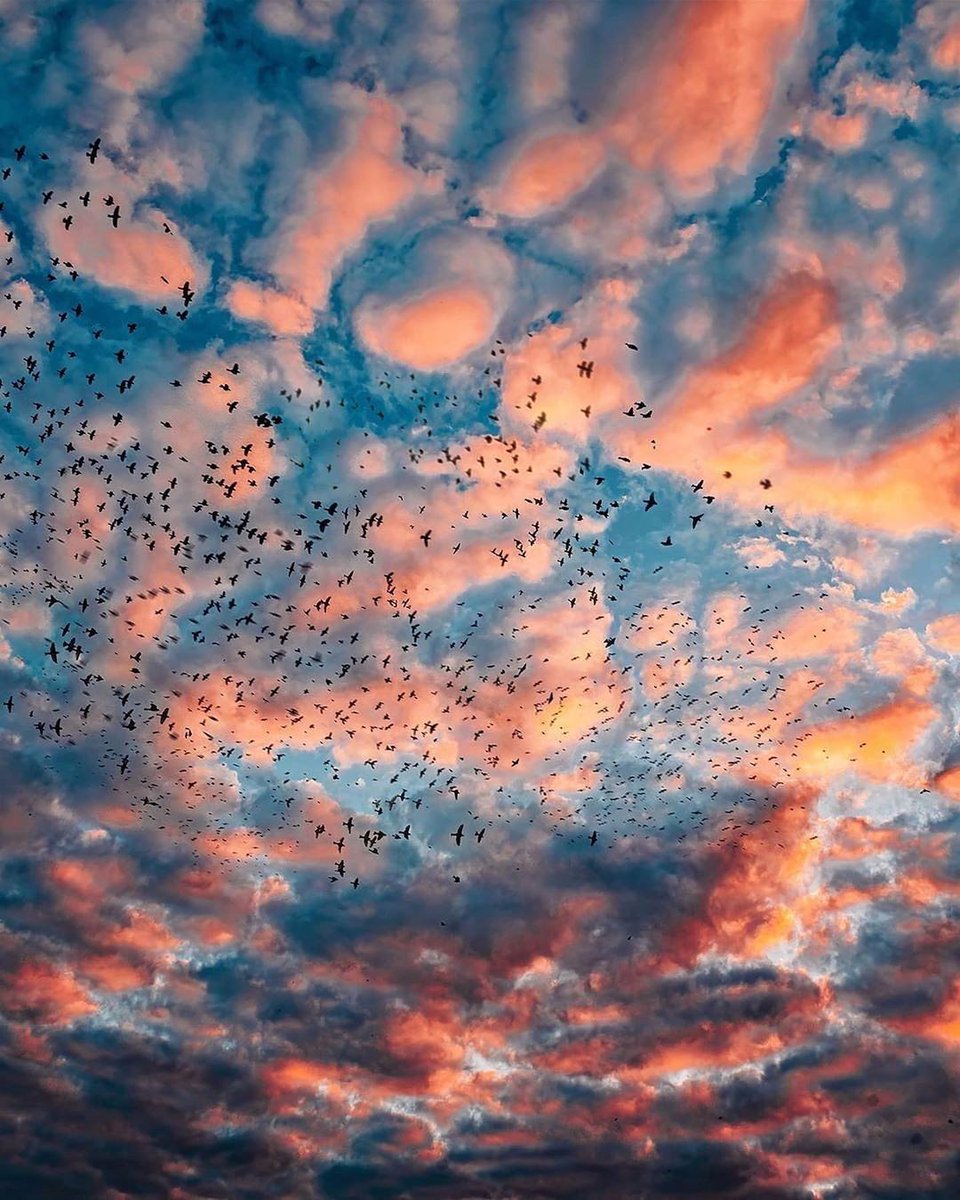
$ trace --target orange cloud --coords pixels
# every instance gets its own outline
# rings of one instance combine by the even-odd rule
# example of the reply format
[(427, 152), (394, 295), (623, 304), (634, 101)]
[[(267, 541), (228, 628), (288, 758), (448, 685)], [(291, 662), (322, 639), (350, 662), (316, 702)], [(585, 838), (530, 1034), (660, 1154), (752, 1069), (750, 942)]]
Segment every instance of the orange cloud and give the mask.
[(404, 293), (368, 297), (358, 309), (357, 328), (368, 348), (416, 368), (430, 370), (449, 365), (488, 342), (510, 300), (514, 269), (512, 258), (498, 243), (475, 230), (462, 230), (455, 233), (438, 234), (420, 244), (409, 269)]
[(810, 123), (810, 131), (821, 144), (836, 152), (843, 153), (860, 147), (866, 139), (869, 128), (869, 120), (865, 112), (854, 112), (836, 115), (828, 111), (818, 111), (813, 116)]
[(824, 606), (823, 610), (797, 610), (785, 620), (774, 643), (779, 656), (788, 659), (805, 659), (823, 657), (852, 652), (860, 646), (864, 616), (854, 608), (844, 605), (833, 604)]
[(895, 782), (910, 786), (919, 784), (925, 778), (922, 768), (911, 760), (911, 749), (938, 717), (937, 710), (921, 700), (905, 696), (862, 715), (813, 727), (802, 735), (795, 747), (799, 766), (807, 777), (828, 779), (852, 770), (880, 782)]
[(358, 330), (366, 345), (377, 353), (421, 370), (431, 370), (450, 365), (490, 340), (499, 317), (488, 296), (479, 287), (435, 287), (421, 295), (396, 305), (382, 308), (371, 306), (362, 309), (357, 320)]
[(495, 210), (516, 218), (532, 218), (561, 205), (586, 187), (597, 174), (605, 159), (606, 151), (603, 138), (582, 129), (542, 135), (525, 144), (507, 166), (500, 182), (488, 202)]
[(960, 801), (960, 766), (954, 766), (943, 771), (934, 778), (934, 786), (952, 800)]
[[(809, 792), (800, 792), (769, 811), (770, 823), (749, 825), (746, 814), (732, 824), (741, 826), (724, 860), (724, 871), (710, 892), (706, 908), (710, 929), (710, 944), (719, 951), (746, 957), (765, 954), (803, 928), (803, 917), (797, 902), (808, 889), (811, 869), (819, 856), (818, 844), (810, 838)], [(801, 807), (800, 799), (808, 800), (808, 807)]]
[[(834, 458), (818, 457), (797, 447), (770, 416), (783, 401), (817, 379), (840, 344), (841, 332), (836, 297), (828, 283), (804, 272), (778, 280), (762, 301), (755, 316), (735, 345), (692, 374), (667, 407), (655, 431), (656, 464), (687, 476), (710, 473), (716, 494), (755, 513), (760, 503), (759, 479), (767, 476), (774, 482), (770, 497), (787, 514), (819, 514), (836, 521), (904, 536), (927, 530), (960, 530), (960, 415), (948, 414), (915, 435), (904, 437), (864, 458), (857, 458), (842, 449)], [(608, 439), (633, 459), (652, 453), (649, 433), (638, 429), (622, 421)]]
[(41, 960), (25, 963), (15, 972), (9, 983), (5, 1005), (10, 1011), (45, 1024), (67, 1024), (94, 1011), (96, 1006), (85, 989), (79, 984), (69, 968)]
[(925, 634), (935, 649), (951, 654), (960, 654), (960, 614), (948, 614), (929, 623), (925, 630)]
[(931, 54), (931, 59), (935, 66), (944, 71), (955, 71), (960, 70), (960, 21), (955, 21), (946, 30), (935, 46)]
[[(174, 306), (178, 303), (178, 285), (187, 280), (196, 293), (201, 294), (209, 277), (208, 265), (196, 254), (186, 240), (157, 209), (140, 207), (134, 212), (132, 202), (126, 204), (119, 198), (122, 215), (119, 226), (114, 230), (101, 205), (75, 208), (73, 227), (65, 229), (60, 219), (63, 211), (53, 206), (43, 210), (41, 221), (52, 254), (73, 262), (79, 273), (106, 287), (125, 289), (145, 299)], [(163, 228), (165, 221), (173, 231), (170, 235)]]
[(828, 284), (810, 274), (798, 273), (777, 281), (764, 298), (738, 342), (696, 373), (682, 391), (677, 408), (683, 411), (669, 413), (671, 428), (675, 421), (725, 427), (770, 410), (809, 381), (839, 342), (837, 299)]
[[(585, 440), (598, 430), (598, 424), (640, 398), (628, 368), (629, 351), (623, 346), (635, 330), (635, 320), (627, 307), (635, 292), (629, 285), (619, 280), (605, 280), (590, 299), (578, 307), (577, 326), (548, 325), (533, 338), (526, 339), (508, 360), (501, 410), (505, 425), (529, 438), (536, 426), (539, 441), (559, 436)], [(589, 377), (580, 374), (577, 363), (587, 359), (600, 364)], [(585, 327), (593, 330), (586, 351), (579, 345)], [(608, 440), (614, 444), (620, 426), (611, 426)]]
[[(302, 186), (294, 214), (281, 225), (276, 253), (270, 266), (271, 273), (292, 300), (315, 311), (325, 307), (334, 274), (346, 256), (363, 241), (371, 225), (389, 218), (425, 187), (431, 186), (425, 177), (403, 161), (402, 112), (384, 97), (350, 91), (343, 93), (352, 110), (350, 143), (332, 160), (310, 174)], [(258, 310), (258, 320), (277, 316), (287, 330), (298, 308), (295, 303), (289, 308), (261, 300), (258, 307), (249, 295), (245, 301)]]
[(703, 195), (725, 173), (743, 174), (750, 164), (776, 89), (778, 72), (794, 48), (802, 32), (807, 8), (806, 0), (785, 0), (777, 4), (758, 4), (748, 0), (715, 0), (708, 4), (682, 4), (669, 9), (672, 25), (657, 42), (656, 58), (640, 67), (638, 83), (630, 85), (611, 123), (608, 133), (635, 167), (663, 171), (674, 188), (686, 196)]
[(78, 972), (96, 987), (108, 991), (118, 992), (138, 989), (149, 985), (153, 979), (153, 972), (142, 965), (132, 963), (118, 954), (95, 954), (83, 956), (78, 964)]
[(237, 281), (230, 288), (226, 297), (226, 303), (231, 312), (240, 319), (268, 325), (277, 333), (283, 335), (302, 335), (309, 332), (313, 324), (313, 316), (309, 306), (300, 299), (279, 290), (245, 281)]

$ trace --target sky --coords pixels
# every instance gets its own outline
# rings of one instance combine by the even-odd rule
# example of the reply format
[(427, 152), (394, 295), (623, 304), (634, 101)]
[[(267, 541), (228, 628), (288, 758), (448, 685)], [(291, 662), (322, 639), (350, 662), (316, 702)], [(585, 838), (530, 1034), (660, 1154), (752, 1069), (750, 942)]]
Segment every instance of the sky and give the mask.
[(943, 1200), (960, 1195), (960, 408), (960, 8), (947, 0), (123, 0), (0, 0), (0, 1194), (42, 1200), (820, 1200)]

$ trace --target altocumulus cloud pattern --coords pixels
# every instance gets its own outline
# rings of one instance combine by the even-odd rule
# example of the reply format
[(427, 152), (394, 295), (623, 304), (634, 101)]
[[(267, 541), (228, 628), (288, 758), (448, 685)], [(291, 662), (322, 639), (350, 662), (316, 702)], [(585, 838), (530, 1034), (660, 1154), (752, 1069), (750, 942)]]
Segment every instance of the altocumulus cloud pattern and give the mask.
[(960, 1194), (960, 606), (960, 152), (960, 10), (949, 0), (123, 0), (1, 0), (0, 147), (0, 1194), (13, 1200), (815, 1200), (948, 1200)]

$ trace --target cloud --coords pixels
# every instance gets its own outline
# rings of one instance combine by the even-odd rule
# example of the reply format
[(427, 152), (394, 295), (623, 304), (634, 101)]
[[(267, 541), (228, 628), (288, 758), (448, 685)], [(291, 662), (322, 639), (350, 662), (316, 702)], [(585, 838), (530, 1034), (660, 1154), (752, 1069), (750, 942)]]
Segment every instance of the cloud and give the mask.
[(419, 288), (398, 297), (369, 297), (357, 309), (357, 330), (364, 344), (376, 353), (420, 370), (435, 370), (457, 362), (490, 342), (509, 300), (513, 266), (508, 254), (478, 235), (474, 237), (440, 238), (425, 249), (423, 262), (412, 276), (423, 280)]
[(231, 312), (239, 319), (267, 325), (279, 335), (301, 336), (309, 332), (312, 327), (314, 319), (312, 311), (305, 302), (285, 292), (241, 280), (231, 285), (226, 296), (226, 303)]
[(332, 157), (305, 174), (298, 187), (292, 211), (285, 215), (269, 244), (267, 269), (279, 288), (265, 286), (259, 295), (250, 282), (231, 293), (233, 306), (239, 305), (255, 319), (272, 323), (278, 333), (288, 333), (300, 326), (303, 310), (322, 311), (326, 306), (335, 274), (347, 256), (360, 245), (373, 225), (393, 218), (404, 205), (435, 187), (431, 178), (404, 163), (400, 109), (386, 98), (346, 89), (339, 93), (347, 131), (345, 143)]
[(604, 163), (606, 155), (604, 141), (594, 134), (579, 130), (562, 130), (553, 133), (541, 134), (525, 145), (507, 165), (489, 203), (494, 210), (515, 218), (530, 219), (563, 205), (590, 183)]
[(937, 41), (932, 52), (931, 57), (933, 64), (942, 71), (953, 72), (960, 69), (960, 23), (954, 22), (945, 31)]
[(706, 6), (684, 5), (672, 10), (657, 54), (626, 75), (623, 97), (610, 123), (609, 136), (634, 166), (663, 173), (671, 186), (682, 196), (695, 198), (729, 175), (744, 173), (753, 157), (778, 84), (778, 73), (798, 43), (806, 15), (806, 0), (795, 0), (773, 9), (731, 0)]
[(53, 212), (43, 221), (50, 247), (56, 255), (73, 261), (77, 269), (105, 287), (128, 290), (145, 299), (170, 304), (177, 303), (177, 287), (188, 280), (194, 290), (202, 290), (208, 277), (206, 265), (179, 234), (167, 235), (163, 229), (164, 217), (160, 212), (142, 207), (128, 218), (131, 223), (115, 230), (108, 224), (105, 212), (94, 210), (87, 215), (78, 214), (75, 227), (65, 231)]
[(927, 625), (925, 633), (928, 639), (936, 649), (952, 654), (960, 653), (960, 615), (950, 614), (938, 618)]
[(173, 0), (172, 4), (159, 10), (143, 3), (116, 10), (80, 28), (80, 40), (96, 83), (117, 92), (133, 95), (156, 91), (169, 81), (184, 65), (197, 48), (204, 30), (204, 5), (201, 0)]
[(358, 332), (363, 340), (374, 352), (420, 370), (432, 370), (451, 365), (490, 340), (496, 325), (496, 315), (486, 294), (478, 288), (436, 287), (406, 302), (381, 309), (371, 306), (361, 310), (358, 320)]
[[(213, 6), (80, 6), (37, 2), (7, 14), (3, 228), (0, 538), (0, 895), (0, 1193), (98, 1197), (571, 1197), (955, 1195), (956, 991), (960, 771), (956, 741), (957, 300), (949, 145), (955, 133), (950, 6), (698, 5), (370, 3), (264, 0), (229, 22)], [(175, 316), (186, 279), (197, 294), (185, 321)]]
[(540, 7), (523, 26), (522, 68), (520, 72), (520, 83), (525, 105), (531, 111), (553, 108), (567, 100), (569, 93), (569, 69), (574, 50), (574, 38), (579, 26), (590, 13), (590, 6), (585, 4), (573, 5), (561, 3)]
[(343, 4), (338, 0), (312, 0), (293, 2), (289, 0), (260, 0), (256, 10), (258, 20), (274, 34), (298, 38), (311, 42), (322, 42), (331, 37), (334, 31), (334, 23), (343, 10)]

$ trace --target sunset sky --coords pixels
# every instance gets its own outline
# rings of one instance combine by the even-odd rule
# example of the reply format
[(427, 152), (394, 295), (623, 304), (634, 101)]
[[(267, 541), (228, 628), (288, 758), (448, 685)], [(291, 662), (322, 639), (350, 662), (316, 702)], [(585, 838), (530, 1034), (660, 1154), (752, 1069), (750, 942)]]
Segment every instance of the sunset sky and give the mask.
[(930, 0), (0, 0), (0, 1195), (15, 1200), (950, 1200), (960, 1191), (960, 4)]

